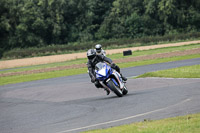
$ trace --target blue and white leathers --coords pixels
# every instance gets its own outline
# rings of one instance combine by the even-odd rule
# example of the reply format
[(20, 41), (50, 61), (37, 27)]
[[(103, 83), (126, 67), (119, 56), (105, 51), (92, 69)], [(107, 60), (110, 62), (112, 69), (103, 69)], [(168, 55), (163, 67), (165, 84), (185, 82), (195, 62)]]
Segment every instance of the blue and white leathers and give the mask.
[[(112, 91), (116, 94), (117, 91), (118, 94), (116, 95), (120, 96), (127, 94), (128, 91), (127, 90), (127, 89), (124, 82), (123, 81), (120, 74), (115, 70), (110, 67), (109, 65), (104, 62), (100, 62), (96, 64), (95, 68), (95, 72), (97, 80), (99, 80), (100, 84), (106, 89), (108, 89)], [(124, 88), (126, 92), (124, 93), (123, 94)]]

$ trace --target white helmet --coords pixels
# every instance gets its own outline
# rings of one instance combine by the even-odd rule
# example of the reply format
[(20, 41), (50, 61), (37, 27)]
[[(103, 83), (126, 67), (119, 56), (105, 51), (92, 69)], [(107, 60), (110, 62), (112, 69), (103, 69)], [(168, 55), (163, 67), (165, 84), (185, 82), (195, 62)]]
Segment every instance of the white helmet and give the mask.
[(96, 44), (95, 47), (97, 53), (100, 53), (102, 49), (102, 48), (101, 44)]

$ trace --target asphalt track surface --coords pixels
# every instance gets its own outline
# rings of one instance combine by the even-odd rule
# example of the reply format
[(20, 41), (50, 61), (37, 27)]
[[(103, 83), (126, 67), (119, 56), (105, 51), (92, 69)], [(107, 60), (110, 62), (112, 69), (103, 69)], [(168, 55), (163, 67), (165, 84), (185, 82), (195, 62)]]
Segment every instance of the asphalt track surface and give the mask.
[(127, 68), (122, 70), (123, 74), (128, 77), (129, 79), (126, 85), (130, 92), (126, 96), (119, 98), (112, 93), (108, 97), (103, 89), (96, 89), (89, 81), (89, 77), (87, 74), (42, 80), (35, 81), (2, 86), (0, 86), (0, 133), (54, 133), (79, 132), (94, 129), (105, 128), (139, 121), (143, 121), (146, 119), (153, 120), (189, 114), (200, 112), (200, 79), (195, 79), (149, 78), (133, 79), (129, 78), (142, 74), (146, 72), (191, 65), (200, 64), (200, 58), (195, 59), (173, 62)]

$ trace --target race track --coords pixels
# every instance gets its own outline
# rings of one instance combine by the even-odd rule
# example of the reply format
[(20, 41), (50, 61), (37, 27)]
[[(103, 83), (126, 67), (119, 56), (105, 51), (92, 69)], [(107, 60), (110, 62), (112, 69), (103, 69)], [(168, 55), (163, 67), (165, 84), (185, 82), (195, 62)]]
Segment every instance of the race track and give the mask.
[(140, 121), (149, 120), (153, 120), (183, 115), (200, 112), (200, 79), (187, 79), (155, 78), (133, 79), (130, 78), (142, 74), (146, 72), (191, 65), (200, 64), (200, 58), (195, 59), (173, 62), (128, 68), (122, 69), (122, 73), (129, 78), (127, 85), (129, 92), (125, 97), (119, 98), (113, 94), (108, 95), (101, 89), (96, 89), (93, 84), (91, 84), (88, 74), (84, 74), (73, 76), (42, 80), (35, 81), (2, 86), (0, 86), (0, 132), (5, 133), (54, 133), (79, 132), (93, 129), (104, 128)]

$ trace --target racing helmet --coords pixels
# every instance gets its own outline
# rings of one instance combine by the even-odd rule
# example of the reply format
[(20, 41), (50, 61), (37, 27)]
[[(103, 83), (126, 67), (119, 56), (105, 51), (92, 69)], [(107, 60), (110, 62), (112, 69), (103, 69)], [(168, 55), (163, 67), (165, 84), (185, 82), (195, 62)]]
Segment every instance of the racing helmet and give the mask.
[(101, 44), (96, 44), (95, 47), (97, 53), (100, 53), (102, 49), (102, 48)]
[(89, 59), (93, 59), (96, 55), (96, 53), (94, 49), (89, 49), (87, 52), (87, 58)]

